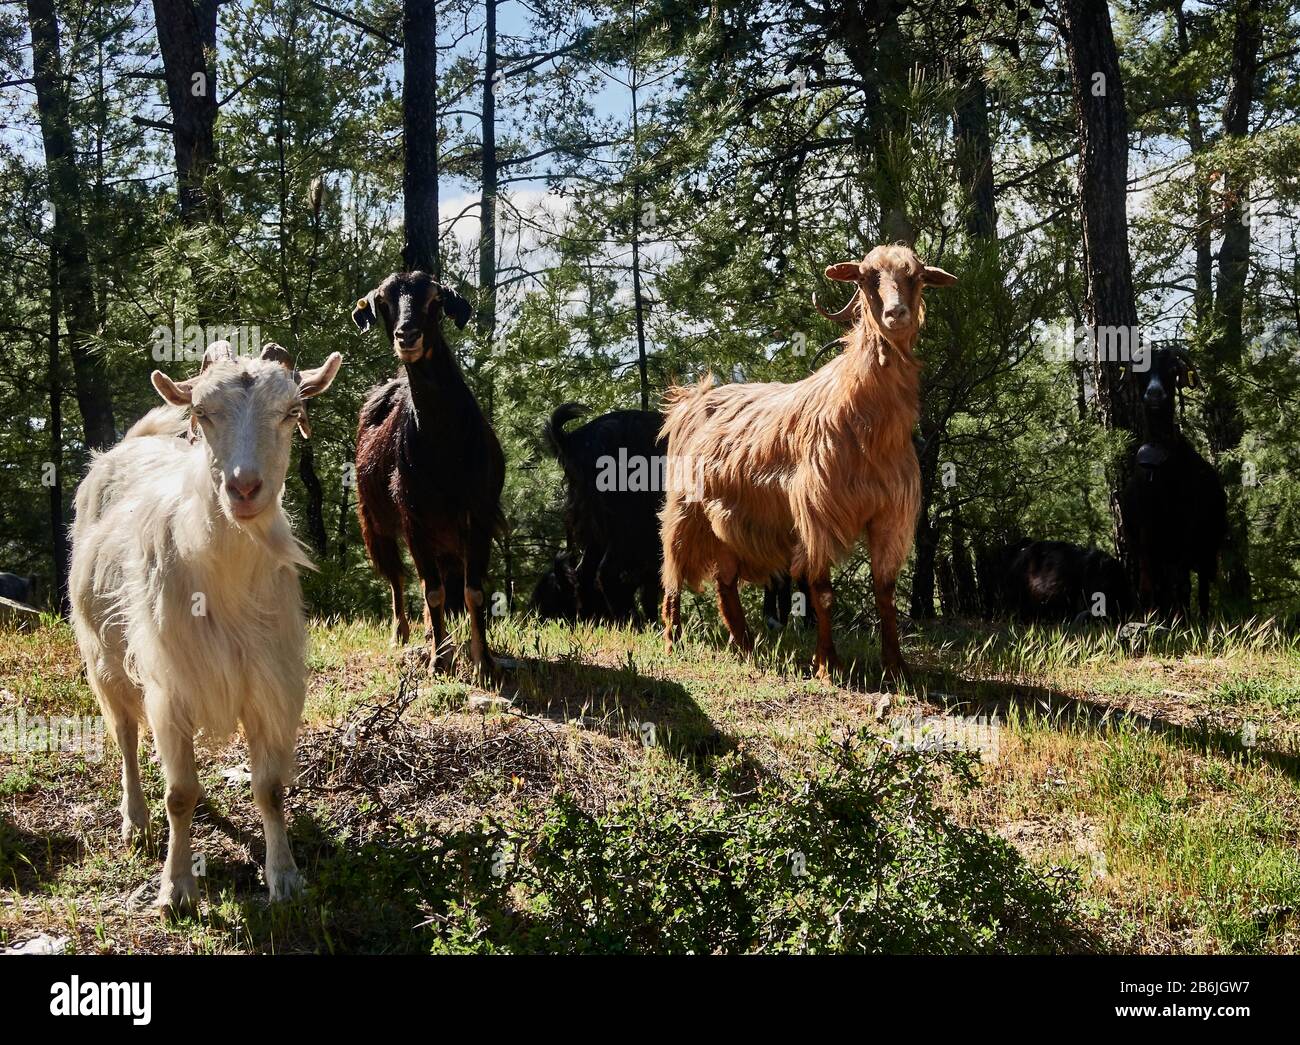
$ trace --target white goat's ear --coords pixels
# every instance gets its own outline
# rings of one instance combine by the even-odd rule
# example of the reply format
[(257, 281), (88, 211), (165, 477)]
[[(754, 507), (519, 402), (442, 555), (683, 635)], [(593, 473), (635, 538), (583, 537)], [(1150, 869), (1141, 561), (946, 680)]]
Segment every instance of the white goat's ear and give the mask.
[(151, 375), (151, 383), (155, 389), (165, 401), (174, 406), (188, 406), (192, 401), (192, 386), (190, 381), (175, 382), (160, 370), (154, 370)]
[(928, 266), (923, 269), (922, 280), (924, 286), (951, 286), (957, 282), (957, 277), (937, 267)]
[(862, 277), (861, 265), (857, 262), (843, 262), (829, 265), (825, 271), (826, 278), (841, 282), (856, 282)]
[(375, 301), (377, 293), (377, 289), (357, 301), (356, 305), (351, 314), (354, 324), (364, 333), (368, 331), (376, 320), (376, 306)]
[(307, 399), (320, 395), (328, 389), (336, 376), (342, 361), (342, 356), (336, 352), (331, 354), (321, 366), (312, 370), (304, 370), (299, 372), (299, 391), (302, 398)]

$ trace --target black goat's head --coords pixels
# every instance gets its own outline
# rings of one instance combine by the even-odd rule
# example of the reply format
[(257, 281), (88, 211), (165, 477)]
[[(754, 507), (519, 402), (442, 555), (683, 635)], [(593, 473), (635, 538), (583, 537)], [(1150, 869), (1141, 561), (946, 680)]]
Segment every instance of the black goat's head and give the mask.
[(1167, 413), (1172, 416), (1175, 388), (1197, 388), (1198, 376), (1187, 352), (1179, 347), (1157, 349), (1149, 352), (1149, 366), (1144, 373), (1135, 373), (1141, 390), (1143, 407), (1149, 415), (1161, 415)]
[(382, 319), (396, 355), (403, 363), (415, 363), (433, 351), (438, 322), (443, 314), (450, 316), (462, 329), (472, 314), (472, 307), (468, 301), (451, 289), (443, 287), (427, 273), (417, 271), (406, 273), (394, 273), (358, 302), (352, 313), (353, 320), (363, 333), (369, 330), (377, 316)]

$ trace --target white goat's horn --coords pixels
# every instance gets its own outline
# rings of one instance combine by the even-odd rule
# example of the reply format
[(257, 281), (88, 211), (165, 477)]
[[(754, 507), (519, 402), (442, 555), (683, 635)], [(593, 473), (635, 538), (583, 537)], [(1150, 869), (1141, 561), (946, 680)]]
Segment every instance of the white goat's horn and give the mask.
[(858, 303), (858, 294), (856, 290), (846, 304), (837, 311), (833, 313), (825, 309), (819, 304), (815, 292), (813, 296), (813, 305), (819, 313), (832, 321), (848, 324), (854, 321)]
[(235, 361), (235, 355), (231, 343), (225, 339), (214, 342), (208, 346), (204, 353), (201, 366), (200, 373), (205, 372), (213, 363), (227, 361)]

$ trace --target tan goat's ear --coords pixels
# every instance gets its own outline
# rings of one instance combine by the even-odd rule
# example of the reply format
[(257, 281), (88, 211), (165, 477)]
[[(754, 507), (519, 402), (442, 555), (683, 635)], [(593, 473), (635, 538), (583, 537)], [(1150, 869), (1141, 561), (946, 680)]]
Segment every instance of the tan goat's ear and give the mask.
[(154, 370), (151, 375), (151, 383), (155, 389), (165, 401), (174, 406), (188, 406), (192, 401), (192, 386), (190, 381), (175, 382), (160, 370)]
[(299, 371), (299, 391), (301, 398), (306, 399), (320, 395), (328, 389), (336, 376), (342, 361), (342, 356), (336, 352), (331, 354), (321, 366), (312, 370)]
[(923, 269), (922, 278), (923, 286), (951, 286), (957, 282), (957, 277), (937, 267), (928, 266)]
[(862, 277), (861, 268), (858, 262), (843, 262), (829, 265), (825, 271), (825, 276), (829, 279), (842, 282), (856, 282)]

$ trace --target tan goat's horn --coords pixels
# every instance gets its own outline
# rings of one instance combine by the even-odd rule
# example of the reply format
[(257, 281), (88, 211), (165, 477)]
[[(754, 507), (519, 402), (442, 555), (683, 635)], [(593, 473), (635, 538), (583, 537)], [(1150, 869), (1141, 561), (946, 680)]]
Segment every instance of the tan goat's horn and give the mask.
[(823, 316), (833, 321), (846, 324), (853, 323), (858, 303), (858, 294), (856, 291), (846, 304), (837, 311), (833, 313), (822, 307), (818, 302), (815, 292), (812, 299), (815, 308)]

